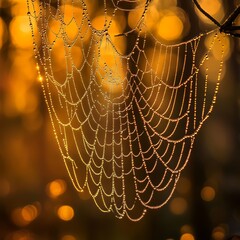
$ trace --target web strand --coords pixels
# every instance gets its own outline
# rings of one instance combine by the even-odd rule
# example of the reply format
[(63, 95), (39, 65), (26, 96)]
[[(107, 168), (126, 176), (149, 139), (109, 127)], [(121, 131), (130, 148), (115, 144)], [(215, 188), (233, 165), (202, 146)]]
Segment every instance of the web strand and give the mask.
[[(119, 219), (125, 216), (134, 221), (141, 219), (148, 209), (158, 209), (168, 202), (173, 193), (181, 173), (188, 161), (198, 132), (212, 111), (218, 90), (222, 70), (224, 49), (219, 31), (215, 30), (207, 34), (202, 34), (186, 42), (173, 45), (166, 45), (160, 42), (153, 33), (149, 32), (146, 23), (146, 14), (150, 5), (150, 1), (122, 0), (103, 1), (103, 12), (97, 20), (103, 22), (102, 27), (95, 27), (96, 23), (91, 13), (91, 2), (82, 0), (62, 1), (45, 0), (41, 2), (28, 0), (30, 22), (38, 22), (38, 31), (41, 37), (41, 47), (37, 44), (33, 29), (34, 49), (43, 77), (42, 86), (56, 138), (68, 172), (73, 184), (78, 191), (88, 191), (99, 209), (104, 212), (113, 212)], [(127, 31), (116, 25), (117, 19), (137, 9), (141, 9), (142, 13), (134, 29)], [(209, 82), (208, 68), (213, 48), (216, 44), (220, 46), (221, 57), (217, 62), (218, 71), (214, 82)], [(211, 38), (211, 43), (206, 49), (204, 42), (206, 38)]]

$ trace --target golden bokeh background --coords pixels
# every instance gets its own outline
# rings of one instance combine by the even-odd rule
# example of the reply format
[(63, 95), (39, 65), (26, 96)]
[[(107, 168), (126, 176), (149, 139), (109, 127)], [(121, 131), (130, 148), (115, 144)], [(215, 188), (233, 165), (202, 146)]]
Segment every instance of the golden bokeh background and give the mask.
[[(155, 212), (150, 212), (140, 223), (132, 223), (125, 219), (120, 221), (113, 216), (100, 213), (87, 193), (77, 193), (70, 182), (55, 140), (39, 82), (43, 80), (39, 74), (33, 51), (31, 30), (25, 0), (0, 0), (0, 7), (0, 195), (0, 240), (7, 240), (122, 240), (148, 239), (177, 240), (222, 240), (234, 233), (240, 232), (240, 77), (240, 43), (239, 39), (229, 37), (224, 40), (225, 49), (222, 81), (216, 107), (212, 115), (198, 137), (190, 162), (178, 184), (175, 194), (165, 207)], [(191, 1), (178, 0), (153, 0), (147, 15), (146, 25), (159, 40), (167, 44), (178, 43), (214, 28), (213, 24), (194, 7)], [(220, 23), (231, 13), (240, 1), (210, 0), (199, 0), (202, 7)], [(141, 14), (140, 7), (125, 16), (117, 16), (118, 21), (114, 22), (110, 34), (114, 35), (116, 31), (122, 32), (126, 26), (134, 29)], [(118, 79), (122, 79), (124, 71), (120, 60), (112, 61), (113, 49), (108, 47), (108, 51), (102, 52), (103, 62), (107, 62)], [(92, 20), (93, 27), (101, 29), (104, 23), (103, 12), (97, 2), (92, 1), (92, 12), (97, 12)], [(61, 44), (56, 43), (53, 55), (56, 72), (60, 75), (65, 67), (61, 54)], [(219, 60), (220, 54), (218, 46), (213, 49), (214, 58), (209, 69), (209, 80), (217, 74), (214, 59)], [(76, 46), (71, 51), (77, 67), (83, 60), (80, 47)], [(119, 52), (126, 52), (127, 40), (116, 39), (114, 43)], [(108, 91), (119, 92), (119, 84), (106, 81), (104, 88)], [(67, 34), (73, 38), (77, 33), (76, 26), (68, 25)], [(58, 24), (51, 21), (53, 31), (58, 32)], [(49, 33), (49, 41), (54, 41), (54, 34)], [(81, 21), (81, 8), (76, 11)], [(37, 28), (34, 24), (36, 39), (38, 45)], [(207, 38), (204, 45), (208, 46), (210, 43)], [(150, 47), (146, 54), (153, 54)], [(143, 4), (145, 0), (138, 3)]]

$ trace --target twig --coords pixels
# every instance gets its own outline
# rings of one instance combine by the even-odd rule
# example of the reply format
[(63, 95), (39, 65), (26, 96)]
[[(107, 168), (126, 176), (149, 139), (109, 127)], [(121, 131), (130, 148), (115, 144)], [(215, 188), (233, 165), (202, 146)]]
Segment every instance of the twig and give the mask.
[(220, 32), (225, 32), (223, 33), (229, 34), (236, 37), (240, 37), (240, 33), (234, 32), (240, 30), (240, 26), (233, 26), (234, 22), (240, 13), (240, 5), (235, 9), (233, 13), (229, 16), (223, 24), (221, 24), (204, 10), (200, 5), (197, 0), (193, 0), (194, 3), (200, 12), (202, 13), (216, 25), (220, 28)]
[(193, 0), (194, 3), (200, 12), (201, 12), (214, 23), (219, 27), (221, 27), (221, 24), (215, 19), (204, 10), (203, 9), (200, 5), (197, 0)]

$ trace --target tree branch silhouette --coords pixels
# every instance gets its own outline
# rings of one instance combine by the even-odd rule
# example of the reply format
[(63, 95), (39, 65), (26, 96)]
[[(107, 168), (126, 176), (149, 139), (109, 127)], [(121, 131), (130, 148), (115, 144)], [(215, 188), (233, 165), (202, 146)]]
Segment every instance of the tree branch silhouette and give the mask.
[(235, 32), (239, 30), (240, 30), (240, 26), (233, 25), (234, 23), (234, 22), (240, 13), (240, 5), (238, 5), (238, 6), (231, 15), (227, 18), (223, 24), (221, 24), (214, 18), (202, 8), (198, 1), (199, 0), (193, 0), (193, 2), (199, 11), (203, 14), (209, 19), (216, 25), (220, 28), (220, 32), (225, 32), (223, 33), (229, 34), (236, 37), (240, 37), (240, 33)]

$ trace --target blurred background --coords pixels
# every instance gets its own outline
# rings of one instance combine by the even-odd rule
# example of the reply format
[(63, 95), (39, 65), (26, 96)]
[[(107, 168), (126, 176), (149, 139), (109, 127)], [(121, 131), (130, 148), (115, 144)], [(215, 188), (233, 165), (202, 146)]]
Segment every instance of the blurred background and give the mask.
[[(224, 56), (224, 69), (216, 106), (211, 116), (198, 135), (190, 161), (182, 175), (175, 192), (169, 203), (159, 210), (148, 212), (144, 219), (137, 223), (130, 222), (126, 219), (118, 220), (111, 214), (102, 214), (96, 207), (87, 193), (79, 195), (71, 184), (54, 137), (50, 121), (38, 77), (32, 44), (31, 30), (28, 21), (26, 1), (22, 0), (0, 0), (0, 7), (0, 240), (7, 240), (140, 240), (144, 239), (177, 240), (222, 240), (236, 233), (240, 233), (240, 99), (240, 41), (236, 38), (230, 37), (225, 40), (226, 50)], [(178, 0), (160, 0), (154, 1), (151, 18), (159, 24), (148, 23), (148, 27), (155, 31), (160, 40), (167, 43), (177, 43), (207, 31), (216, 27), (194, 7), (191, 1)], [(204, 9), (220, 22), (223, 22), (240, 2), (223, 0), (201, 0), (200, 2)], [(129, 14), (127, 23), (130, 28), (134, 20), (134, 15)], [(97, 2), (94, 7), (98, 7)]]

